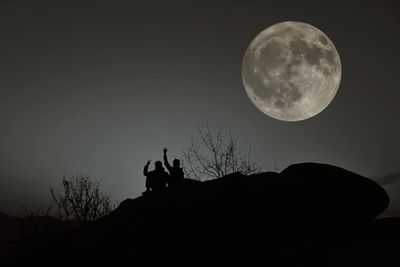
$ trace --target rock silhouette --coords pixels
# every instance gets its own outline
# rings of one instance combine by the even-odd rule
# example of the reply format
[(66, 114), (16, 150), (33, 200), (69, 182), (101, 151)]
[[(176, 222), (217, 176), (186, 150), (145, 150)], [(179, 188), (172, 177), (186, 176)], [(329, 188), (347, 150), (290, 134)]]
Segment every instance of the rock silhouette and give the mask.
[(375, 218), (387, 208), (389, 204), (389, 198), (385, 190), (379, 184), (372, 180), (341, 168), (326, 164), (305, 163), (291, 165), (280, 173), (281, 182), (290, 185), (288, 193), (291, 197), (297, 199), (296, 204), (301, 212), (306, 212), (311, 219), (313, 214), (336, 222), (345, 217), (347, 221), (364, 222)]
[(79, 258), (80, 262), (95, 263), (102, 263), (106, 260), (153, 263), (157, 260), (162, 259), (163, 264), (214, 263), (255, 265), (261, 263), (273, 266), (342, 266), (339, 262), (346, 259), (355, 266), (362, 261), (364, 266), (378, 266), (382, 261), (378, 247), (370, 257), (376, 257), (369, 261), (359, 255), (360, 251), (352, 251), (350, 256), (344, 253), (354, 248), (350, 244), (381, 244), (380, 234), (382, 225), (400, 225), (398, 221), (382, 222), (374, 219), (388, 206), (389, 200), (388, 196), (381, 186), (369, 179), (335, 166), (312, 163), (290, 165), (280, 173), (268, 172), (246, 176), (236, 172), (219, 179), (202, 182), (185, 179), (179, 186), (163, 191), (123, 201), (113, 212), (85, 228), (51, 246), (42, 247), (31, 253), (29, 257), (20, 257), (16, 260), (47, 260), (51, 262), (65, 255), (70, 255), (65, 259), (69, 263), (74, 263)]

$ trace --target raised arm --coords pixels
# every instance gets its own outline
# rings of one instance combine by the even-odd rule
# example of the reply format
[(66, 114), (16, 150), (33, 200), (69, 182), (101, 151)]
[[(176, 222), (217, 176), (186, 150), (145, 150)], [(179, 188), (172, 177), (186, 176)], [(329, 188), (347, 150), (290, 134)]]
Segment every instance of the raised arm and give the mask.
[(148, 167), (150, 164), (150, 160), (149, 159), (144, 167), (143, 173), (145, 177), (146, 175), (147, 177), (148, 171)]
[(168, 150), (166, 146), (163, 150), (164, 154), (163, 157), (164, 161), (164, 165), (165, 165), (169, 172), (171, 172), (172, 167), (171, 166), (168, 161), (167, 154), (167, 152)]

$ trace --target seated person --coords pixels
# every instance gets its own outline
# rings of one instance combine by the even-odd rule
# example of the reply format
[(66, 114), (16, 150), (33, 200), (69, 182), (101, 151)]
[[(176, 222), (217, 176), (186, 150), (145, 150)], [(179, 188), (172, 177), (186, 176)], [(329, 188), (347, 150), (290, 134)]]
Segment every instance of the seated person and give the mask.
[(166, 188), (166, 187), (168, 180), (169, 175), (168, 174), (164, 169), (161, 161), (156, 161), (155, 164), (155, 169), (152, 171), (148, 171), (148, 167), (150, 164), (150, 159), (145, 166), (144, 169), (143, 173), (146, 177), (146, 192), (154, 191), (152, 192), (160, 191)]

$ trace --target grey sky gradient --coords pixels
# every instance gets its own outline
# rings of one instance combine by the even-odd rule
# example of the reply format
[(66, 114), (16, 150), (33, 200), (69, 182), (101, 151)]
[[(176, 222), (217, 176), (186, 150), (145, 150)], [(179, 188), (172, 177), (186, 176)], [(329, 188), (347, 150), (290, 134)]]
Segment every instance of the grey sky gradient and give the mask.
[[(273, 166), (275, 160), (281, 169), (294, 162), (313, 161), (335, 164), (370, 177), (376, 177), (399, 172), (400, 127), (399, 122), (400, 27), (399, 6), (396, 1), (148, 1), (141, 3), (134, 1), (14, 1), (0, 2), (0, 210), (10, 214), (19, 214), (21, 206), (34, 207), (48, 201), (49, 185), (57, 186), (63, 174), (86, 173), (102, 179), (103, 188), (117, 200), (138, 196), (144, 189), (143, 166), (148, 159), (162, 159), (162, 146), (168, 146), (171, 159), (181, 157), (183, 148), (189, 144), (191, 136), (196, 136), (198, 126), (229, 127), (244, 148), (251, 145), (255, 161)], [(301, 122), (286, 122), (274, 120), (261, 113), (248, 99), (241, 81), (241, 65), (244, 52), (251, 41), (261, 30), (273, 24), (286, 20), (306, 22), (322, 30), (335, 44), (342, 60), (342, 79), (338, 93), (329, 106), (317, 116)]]

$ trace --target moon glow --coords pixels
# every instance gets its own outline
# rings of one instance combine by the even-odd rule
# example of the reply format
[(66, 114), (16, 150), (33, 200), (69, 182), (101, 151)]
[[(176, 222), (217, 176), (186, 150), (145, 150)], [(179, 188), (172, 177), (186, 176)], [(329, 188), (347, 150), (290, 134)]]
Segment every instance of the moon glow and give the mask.
[(255, 37), (246, 50), (242, 65), (242, 79), (247, 95), (255, 106), (265, 114), (275, 119), (287, 121), (298, 121), (307, 119), (319, 113), (329, 105), (338, 90), (341, 78), (341, 62), (337, 50), (329, 38), (320, 30), (306, 23), (289, 21), (275, 24), (265, 29)]

